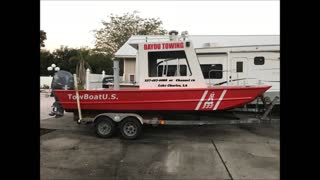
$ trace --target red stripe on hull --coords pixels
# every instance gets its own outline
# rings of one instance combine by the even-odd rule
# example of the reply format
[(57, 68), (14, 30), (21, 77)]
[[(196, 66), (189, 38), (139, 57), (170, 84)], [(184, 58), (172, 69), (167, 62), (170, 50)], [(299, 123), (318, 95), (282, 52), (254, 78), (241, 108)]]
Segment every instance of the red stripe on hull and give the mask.
[[(220, 87), (204, 88), (180, 89), (138, 89), (116, 90), (79, 90), (81, 109), (88, 110), (167, 110), (181, 110), (194, 111), (200, 102), (199, 111), (212, 111), (219, 100), (224, 90), (226, 90), (224, 96), (217, 106), (216, 110), (220, 110), (234, 108), (250, 102), (270, 88), (272, 86), (243, 87), (239, 86), (240, 87), (218, 86)], [(65, 110), (73, 110), (77, 109), (75, 90), (54, 90), (54, 92)], [(206, 90), (208, 91), (202, 102), (200, 100)]]

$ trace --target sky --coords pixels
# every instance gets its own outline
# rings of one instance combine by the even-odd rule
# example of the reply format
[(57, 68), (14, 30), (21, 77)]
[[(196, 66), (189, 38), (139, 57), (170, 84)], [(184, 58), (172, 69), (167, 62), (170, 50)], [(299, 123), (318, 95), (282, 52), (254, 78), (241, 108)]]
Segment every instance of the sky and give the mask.
[(143, 18), (160, 18), (163, 22), (163, 27), (167, 30), (188, 31), (190, 35), (280, 35), (280, 1), (198, 1), (85, 1), (66, 1), (40, 0), (40, 26), (47, 34), (47, 39), (45, 42), (45, 49), (52, 51), (58, 48), (62, 45), (74, 48), (85, 47), (94, 47), (95, 38), (93, 30), (98, 29), (102, 27), (102, 20), (108, 20), (108, 15), (112, 14), (121, 15), (128, 12), (139, 11), (138, 15)]

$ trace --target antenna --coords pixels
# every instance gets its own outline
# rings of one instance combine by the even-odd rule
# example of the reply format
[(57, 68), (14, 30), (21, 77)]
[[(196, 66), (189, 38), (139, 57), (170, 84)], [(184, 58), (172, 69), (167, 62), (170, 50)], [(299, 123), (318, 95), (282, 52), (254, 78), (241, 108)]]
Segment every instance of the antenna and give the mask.
[(171, 30), (169, 33), (169, 37), (170, 41), (177, 41), (177, 39), (178, 31), (174, 30)]
[(182, 31), (181, 35), (184, 41), (188, 38), (189, 34), (188, 35), (188, 31)]

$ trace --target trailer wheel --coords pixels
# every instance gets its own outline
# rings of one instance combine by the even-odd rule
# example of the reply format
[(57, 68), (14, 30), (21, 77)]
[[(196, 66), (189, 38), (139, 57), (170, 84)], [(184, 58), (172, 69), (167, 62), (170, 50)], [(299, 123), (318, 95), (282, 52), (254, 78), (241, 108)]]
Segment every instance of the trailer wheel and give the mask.
[(116, 129), (115, 122), (110, 119), (111, 118), (105, 117), (99, 117), (95, 122), (95, 130), (96, 134), (100, 137), (105, 138), (111, 137), (114, 133)]
[(121, 121), (120, 126), (120, 130), (121, 134), (124, 139), (130, 139), (130, 140), (138, 138), (141, 135), (142, 131), (142, 124), (136, 118), (130, 117)]

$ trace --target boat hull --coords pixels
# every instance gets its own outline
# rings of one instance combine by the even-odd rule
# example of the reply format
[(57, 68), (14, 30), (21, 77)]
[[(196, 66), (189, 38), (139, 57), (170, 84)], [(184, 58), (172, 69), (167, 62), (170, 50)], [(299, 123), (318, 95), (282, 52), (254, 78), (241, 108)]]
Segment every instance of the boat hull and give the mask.
[[(272, 86), (255, 86), (251, 87), (243, 86), (218, 86), (220, 87), (202, 88), (189, 88), (183, 89), (179, 88), (175, 89), (139, 89), (113, 90), (109, 89), (105, 90), (79, 90), (79, 96), (81, 109), (86, 110), (119, 111), (162, 111), (166, 110), (171, 111), (209, 111), (230, 109), (232, 108), (239, 107), (252, 101)], [(67, 111), (72, 111), (77, 110), (77, 103), (75, 90), (53, 90), (55, 94), (62, 106)]]

